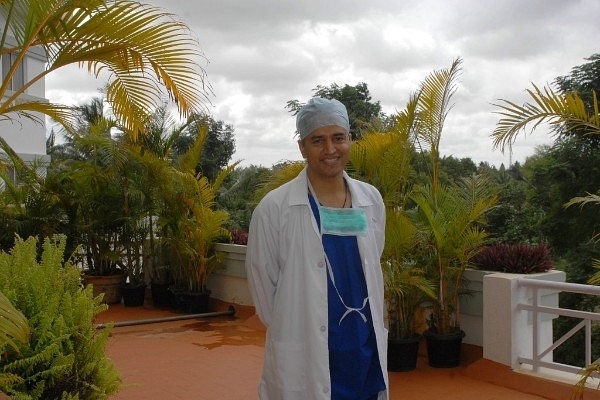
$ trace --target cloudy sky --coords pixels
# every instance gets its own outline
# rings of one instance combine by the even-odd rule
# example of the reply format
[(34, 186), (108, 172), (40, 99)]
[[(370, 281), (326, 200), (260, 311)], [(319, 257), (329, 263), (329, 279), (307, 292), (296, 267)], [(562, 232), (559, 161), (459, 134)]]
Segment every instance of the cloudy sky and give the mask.
[[(409, 96), (431, 71), (448, 67), (458, 56), (463, 59), (459, 88), (455, 96), (455, 105), (446, 121), (441, 150), (443, 154), (471, 158), (476, 162), (485, 161), (498, 166), (511, 160), (508, 155), (492, 148), (490, 136), (498, 119), (492, 104), (501, 98), (521, 103), (526, 99), (525, 92), (534, 83), (542, 86), (553, 82), (556, 77), (569, 74), (573, 67), (585, 63), (585, 58), (598, 52), (600, 0), (336, 0), (192, 0), (145, 0), (144, 2), (175, 14), (189, 25), (207, 60), (200, 63), (206, 70), (213, 93), (209, 109), (214, 118), (232, 125), (235, 129), (236, 149), (234, 160), (241, 160), (243, 166), (251, 164), (269, 166), (281, 160), (295, 160), (301, 158), (294, 140), (295, 121), (285, 108), (286, 101), (293, 99), (308, 101), (317, 85), (366, 83), (374, 101), (380, 101), (384, 112), (390, 114), (404, 107)], [(72, 104), (87, 101), (101, 84), (80, 71), (67, 70), (47, 78), (47, 95), (51, 100)], [(552, 142), (547, 133), (541, 130), (531, 135), (522, 135), (513, 148), (512, 161), (522, 161), (534, 151), (535, 146)]]

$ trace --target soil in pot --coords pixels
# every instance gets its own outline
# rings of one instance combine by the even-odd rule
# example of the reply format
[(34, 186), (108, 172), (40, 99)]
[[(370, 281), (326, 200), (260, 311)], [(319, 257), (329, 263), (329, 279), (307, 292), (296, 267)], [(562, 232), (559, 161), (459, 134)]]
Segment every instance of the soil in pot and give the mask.
[(462, 340), (465, 336), (465, 332), (461, 330), (447, 334), (438, 334), (429, 330), (423, 333), (426, 340), (429, 364), (431, 367), (442, 368), (450, 368), (460, 365), (460, 357), (462, 344)]
[(416, 335), (410, 338), (400, 339), (388, 339), (388, 371), (401, 372), (410, 371), (416, 369), (419, 347), (420, 337)]

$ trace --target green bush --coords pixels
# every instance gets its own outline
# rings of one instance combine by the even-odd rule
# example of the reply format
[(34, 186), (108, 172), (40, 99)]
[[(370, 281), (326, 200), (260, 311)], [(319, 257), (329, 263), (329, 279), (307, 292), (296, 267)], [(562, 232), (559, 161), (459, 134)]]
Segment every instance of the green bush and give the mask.
[(63, 261), (65, 240), (45, 240), (38, 260), (35, 238), (25, 240), (18, 239), (10, 253), (0, 252), (0, 290), (29, 321), (31, 335), (28, 343), (20, 345), (18, 350), (7, 349), (0, 359), (0, 391), (10, 395), (13, 400), (29, 399), (105, 399), (118, 391), (121, 381), (116, 368), (104, 353), (110, 330), (97, 330), (93, 318), (107, 307), (99, 298), (93, 298), (91, 288), (82, 289), (80, 282), (80, 272), (72, 263)]

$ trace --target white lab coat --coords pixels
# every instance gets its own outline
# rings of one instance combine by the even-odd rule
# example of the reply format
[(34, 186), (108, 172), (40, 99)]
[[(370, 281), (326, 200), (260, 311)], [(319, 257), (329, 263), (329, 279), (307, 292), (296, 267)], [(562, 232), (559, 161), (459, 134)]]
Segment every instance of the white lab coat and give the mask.
[[(246, 268), (250, 288), (258, 315), (267, 328), (263, 373), (259, 388), (260, 400), (329, 400), (331, 388), (329, 369), (328, 340), (327, 271), (324, 259), (324, 251), (317, 225), (309, 204), (306, 168), (296, 178), (267, 194), (254, 211), (251, 222), (246, 255)], [(385, 208), (380, 194), (373, 186), (350, 178), (344, 173), (352, 198), (353, 207), (365, 209), (369, 225), (368, 235), (357, 237), (369, 296), (369, 304), (376, 336), (379, 358), (383, 375), (388, 389), (387, 360), (387, 331), (384, 326), (383, 311), (383, 280), (380, 263), (380, 258), (384, 244)], [(388, 399), (388, 391), (380, 393), (379, 400)]]

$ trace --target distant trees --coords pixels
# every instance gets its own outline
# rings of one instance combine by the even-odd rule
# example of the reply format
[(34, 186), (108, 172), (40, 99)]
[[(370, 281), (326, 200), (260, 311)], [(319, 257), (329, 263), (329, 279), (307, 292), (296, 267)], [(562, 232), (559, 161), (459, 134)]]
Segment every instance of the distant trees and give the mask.
[(197, 166), (196, 171), (211, 180), (215, 179), (221, 169), (228, 165), (235, 150), (235, 145), (234, 130), (233, 126), (222, 121), (217, 121), (211, 116), (204, 114), (197, 114), (192, 116), (180, 135), (175, 140), (173, 144), (174, 148), (174, 154), (179, 155), (185, 153), (195, 142), (198, 136), (198, 126), (206, 126), (208, 130), (202, 154)]

